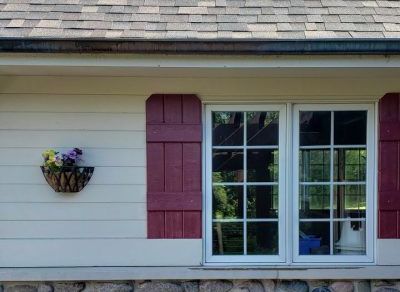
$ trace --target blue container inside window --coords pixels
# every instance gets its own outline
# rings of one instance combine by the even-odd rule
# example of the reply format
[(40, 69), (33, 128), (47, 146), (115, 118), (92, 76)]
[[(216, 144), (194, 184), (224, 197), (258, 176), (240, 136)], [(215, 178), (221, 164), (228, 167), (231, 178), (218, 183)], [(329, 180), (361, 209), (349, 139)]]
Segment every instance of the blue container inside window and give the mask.
[(315, 248), (319, 248), (321, 245), (321, 238), (313, 235), (309, 235), (301, 234), (299, 240), (299, 254), (302, 255), (307, 255), (311, 254), (311, 249)]

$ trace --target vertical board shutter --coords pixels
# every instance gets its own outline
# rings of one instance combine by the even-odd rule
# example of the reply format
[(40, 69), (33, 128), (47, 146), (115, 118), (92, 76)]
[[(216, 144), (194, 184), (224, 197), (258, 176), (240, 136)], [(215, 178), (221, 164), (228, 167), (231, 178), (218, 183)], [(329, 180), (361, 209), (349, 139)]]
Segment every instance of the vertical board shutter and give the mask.
[(149, 97), (146, 103), (146, 129), (147, 151), (147, 184), (148, 238), (201, 238), (201, 191), (202, 187), (201, 178), (201, 142), (202, 138), (201, 115), (202, 107), (199, 98), (194, 95), (165, 95), (157, 94)]
[(395, 93), (386, 94), (380, 101), (379, 106), (379, 176), (378, 180), (379, 204), (379, 238), (400, 238), (400, 94)]

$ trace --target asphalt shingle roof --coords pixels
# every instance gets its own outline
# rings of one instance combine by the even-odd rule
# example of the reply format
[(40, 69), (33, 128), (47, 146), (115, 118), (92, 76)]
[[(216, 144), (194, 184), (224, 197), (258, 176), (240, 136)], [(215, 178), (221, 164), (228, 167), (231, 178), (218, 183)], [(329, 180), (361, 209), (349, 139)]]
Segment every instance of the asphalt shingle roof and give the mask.
[(358, 0), (0, 0), (0, 37), (35, 38), (111, 38), (150, 39), (305, 39), (328, 38), (400, 38), (400, 1)]

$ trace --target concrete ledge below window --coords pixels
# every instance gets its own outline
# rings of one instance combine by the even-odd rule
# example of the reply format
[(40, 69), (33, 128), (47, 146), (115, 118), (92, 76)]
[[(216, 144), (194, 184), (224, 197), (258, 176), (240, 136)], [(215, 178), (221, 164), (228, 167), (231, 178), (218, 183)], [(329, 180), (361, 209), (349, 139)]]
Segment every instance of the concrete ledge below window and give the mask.
[(399, 279), (400, 275), (400, 266), (368, 266), (360, 267), (356, 266), (346, 267), (306, 267), (302, 266), (290, 267), (246, 267), (241, 267), (70, 267), (48, 268), (0, 268), (0, 281), (86, 281), (119, 280), (164, 280), (179, 279), (183, 280), (190, 279), (307, 279), (311, 280), (316, 279)]

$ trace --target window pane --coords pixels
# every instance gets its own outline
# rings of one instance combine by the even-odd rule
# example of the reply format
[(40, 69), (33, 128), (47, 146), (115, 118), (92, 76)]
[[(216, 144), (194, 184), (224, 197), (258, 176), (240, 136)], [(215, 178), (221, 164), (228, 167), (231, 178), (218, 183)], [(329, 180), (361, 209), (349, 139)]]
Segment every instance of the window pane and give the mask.
[(251, 255), (276, 255), (279, 253), (278, 236), (278, 222), (247, 222), (247, 253)]
[(366, 214), (366, 189), (365, 185), (348, 185), (344, 186), (334, 186), (334, 216), (337, 218), (365, 218)]
[(247, 145), (278, 145), (278, 136), (279, 112), (247, 112)]
[(300, 150), (299, 164), (300, 178), (300, 182), (326, 182), (330, 181), (330, 150), (317, 149), (313, 150)]
[(327, 111), (301, 111), (300, 114), (300, 146), (319, 145), (330, 145), (331, 120), (331, 112)]
[(247, 218), (278, 218), (278, 206), (279, 202), (278, 191), (278, 186), (247, 186)]
[(213, 182), (243, 182), (243, 150), (213, 150)]
[(243, 112), (213, 112), (212, 114), (213, 132), (213, 146), (239, 146), (243, 145)]
[(366, 163), (367, 153), (365, 149), (334, 149), (334, 181), (366, 181)]
[(336, 111), (334, 114), (334, 145), (362, 145), (366, 144), (366, 131), (367, 111)]
[(325, 185), (323, 186), (310, 186), (300, 185), (299, 193), (300, 197), (299, 201), (300, 207), (299, 205), (300, 213), (300, 218), (330, 218), (330, 187)]
[(357, 221), (346, 221), (344, 222), (334, 222), (334, 254), (341, 255), (366, 255), (366, 237), (365, 222)]
[(278, 150), (262, 149), (247, 149), (247, 181), (252, 182), (274, 182), (278, 181)]
[(213, 204), (212, 202), (213, 209), (213, 219), (239, 219), (243, 218), (243, 186), (213, 186)]
[(213, 255), (243, 255), (243, 222), (214, 222), (213, 225)]
[(299, 250), (299, 255), (326, 255), (330, 254), (330, 222), (300, 222)]

